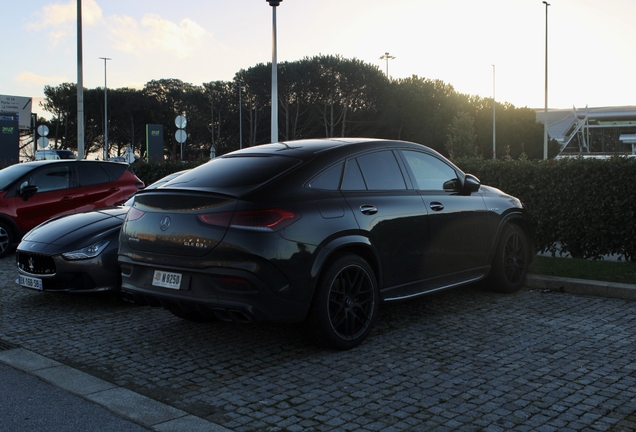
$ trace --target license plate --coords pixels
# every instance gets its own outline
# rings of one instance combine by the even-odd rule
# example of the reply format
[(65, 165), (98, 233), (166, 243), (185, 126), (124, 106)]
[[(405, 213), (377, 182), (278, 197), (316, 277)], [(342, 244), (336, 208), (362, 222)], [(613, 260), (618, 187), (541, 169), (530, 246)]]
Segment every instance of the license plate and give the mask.
[(42, 281), (41, 279), (22, 275), (20, 274), (18, 279), (18, 283), (23, 286), (27, 288), (39, 290), (43, 290), (43, 286)]
[(182, 276), (181, 274), (155, 270), (153, 278), (152, 285), (166, 288), (175, 289), (179, 289), (181, 284)]

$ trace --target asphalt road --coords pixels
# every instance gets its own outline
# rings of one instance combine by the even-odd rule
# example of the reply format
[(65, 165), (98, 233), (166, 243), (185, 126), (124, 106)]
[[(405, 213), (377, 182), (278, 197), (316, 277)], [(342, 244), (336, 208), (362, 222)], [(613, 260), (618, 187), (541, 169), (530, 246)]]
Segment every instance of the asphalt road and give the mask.
[(10, 432), (84, 432), (95, 430), (102, 432), (143, 432), (149, 429), (117, 415), (106, 408), (47, 382), (33, 375), (0, 363), (0, 407), (2, 414), (0, 430)]
[[(379, 321), (367, 342), (348, 352), (325, 351), (308, 344), (299, 325), (210, 323), (198, 324), (181, 320), (162, 309), (126, 304), (105, 296), (78, 296), (31, 291), (16, 285), (13, 257), (0, 260), (0, 361), (35, 375), (110, 410), (112, 414), (156, 430), (311, 431), (400, 431), (404, 430), (545, 431), (636, 431), (636, 304), (633, 300), (572, 294), (548, 289), (527, 289), (512, 295), (495, 294), (471, 286), (439, 293), (408, 302), (381, 306)], [(143, 414), (155, 413), (163, 408), (171, 414), (149, 420)]]

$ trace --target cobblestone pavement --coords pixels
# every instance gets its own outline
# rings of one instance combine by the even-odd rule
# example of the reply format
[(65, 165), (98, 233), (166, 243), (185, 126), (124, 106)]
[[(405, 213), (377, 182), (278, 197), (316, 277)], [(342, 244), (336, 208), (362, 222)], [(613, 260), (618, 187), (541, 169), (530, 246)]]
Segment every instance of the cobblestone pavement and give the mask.
[(299, 325), (208, 323), (198, 324), (180, 320), (165, 310), (127, 304), (105, 296), (80, 296), (35, 292), (16, 286), (13, 256), (0, 260), (0, 340), (16, 345), (236, 431), (399, 431), (403, 430), (532, 431), (636, 431), (636, 303), (631, 301), (527, 290), (511, 295), (495, 294), (470, 287), (439, 293), (409, 302), (382, 306), (378, 324), (365, 344), (349, 352), (320, 351), (305, 340)]

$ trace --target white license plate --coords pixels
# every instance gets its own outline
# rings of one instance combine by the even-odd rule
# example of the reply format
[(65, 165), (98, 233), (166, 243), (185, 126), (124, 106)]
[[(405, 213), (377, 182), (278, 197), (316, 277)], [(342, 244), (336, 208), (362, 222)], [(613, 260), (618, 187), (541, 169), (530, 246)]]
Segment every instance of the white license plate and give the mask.
[(32, 277), (26, 276), (19, 274), (18, 283), (24, 287), (39, 290), (43, 290), (43, 286), (42, 281), (41, 279)]
[(181, 284), (182, 275), (178, 273), (174, 273), (157, 270), (155, 270), (153, 278), (152, 285), (162, 287), (173, 289), (179, 289)]

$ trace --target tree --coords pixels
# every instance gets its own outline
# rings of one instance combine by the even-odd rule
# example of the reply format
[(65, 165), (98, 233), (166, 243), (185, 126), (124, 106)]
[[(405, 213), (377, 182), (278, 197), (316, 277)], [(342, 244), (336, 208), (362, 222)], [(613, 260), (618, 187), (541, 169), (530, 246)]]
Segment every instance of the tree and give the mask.
[(187, 93), (195, 91), (195, 87), (191, 84), (182, 81), (177, 79), (161, 79), (148, 82), (144, 88), (144, 94), (149, 105), (151, 121), (155, 124), (160, 124), (164, 126), (164, 139), (168, 144), (165, 148), (169, 158), (176, 159), (179, 154), (180, 156), (179, 145), (174, 137), (177, 129), (175, 122), (175, 118), (188, 112), (188, 108), (193, 107), (186, 96)]
[[(398, 80), (389, 80), (378, 67), (355, 59), (321, 55), (278, 64), (279, 113), (278, 131), (282, 141), (308, 138), (356, 136), (406, 140), (426, 145), (440, 152), (465, 152), (465, 148), (456, 145), (462, 133), (471, 134), (479, 155), (492, 155), (492, 100), (457, 93), (449, 83), (414, 76)], [(262, 63), (236, 73), (232, 81), (211, 81), (198, 86), (175, 79), (150, 80), (142, 90), (127, 89), (109, 89), (109, 146), (119, 156), (129, 143), (142, 157), (145, 150), (145, 125), (151, 123), (164, 125), (165, 154), (174, 160), (180, 156), (180, 146), (174, 136), (176, 131), (175, 118), (180, 115), (186, 115), (188, 137), (183, 147), (188, 158), (208, 156), (213, 145), (218, 156), (245, 146), (268, 143), (270, 139), (271, 99), (271, 65)], [(543, 125), (537, 121), (534, 110), (516, 107), (506, 103), (496, 103), (497, 136), (497, 154), (518, 158), (523, 154), (535, 160), (543, 157)], [(64, 83), (56, 87), (46, 86), (44, 108), (53, 115), (50, 123), (52, 147), (76, 150), (77, 119), (76, 84)], [(103, 88), (85, 90), (85, 147), (87, 154), (102, 151), (104, 137)], [(553, 155), (559, 150), (552, 140), (548, 151)], [(461, 127), (473, 128), (462, 132)]]
[(268, 121), (271, 117), (271, 110), (266, 109), (270, 106), (271, 98), (271, 65), (258, 64), (246, 70), (239, 71), (235, 76), (235, 81), (243, 84), (244, 89), (242, 101), (245, 122), (249, 128), (248, 133), (248, 146), (252, 146), (264, 143), (269, 142), (271, 136), (268, 129), (267, 133), (260, 133), (260, 124)]
[(380, 128), (382, 135), (391, 138), (406, 140), (426, 145), (440, 152), (444, 152), (444, 146), (448, 126), (458, 111), (465, 106), (464, 98), (456, 93), (453, 87), (439, 80), (431, 80), (418, 77), (414, 75), (410, 78), (392, 81), (390, 89), (386, 92), (385, 97), (386, 102), (382, 108), (380, 119), (381, 124)]
[(109, 111), (110, 115), (109, 132), (109, 147), (114, 150), (115, 155), (121, 156), (129, 144), (133, 151), (143, 156), (145, 152), (145, 124), (152, 123), (149, 112), (146, 108), (148, 104), (143, 91), (129, 88), (109, 89)]
[(366, 131), (373, 124), (382, 91), (388, 82), (377, 66), (368, 65), (356, 59), (350, 60), (344, 59), (340, 56), (319, 56), (306, 60), (308, 64), (309, 82), (309, 102), (313, 108), (315, 115), (324, 137), (355, 135), (357, 131)]
[(69, 127), (69, 123), (76, 124), (77, 112), (77, 94), (76, 85), (71, 83), (63, 83), (55, 87), (46, 85), (44, 88), (45, 101), (40, 103), (42, 108), (53, 115), (51, 122), (55, 125), (50, 129), (49, 139), (53, 141), (52, 146), (56, 148), (70, 149), (77, 150), (77, 144), (73, 147), (67, 144), (69, 134), (73, 134), (73, 129), (76, 133), (76, 128)]
[(309, 60), (305, 59), (298, 62), (287, 62), (283, 63), (278, 66), (279, 77), (278, 82), (279, 95), (278, 99), (279, 103), (279, 134), (286, 140), (294, 140), (314, 136), (316, 132), (316, 126), (312, 120), (310, 108), (310, 89), (308, 79), (312, 65)]
[(476, 135), (474, 129), (474, 119), (467, 113), (462, 111), (455, 116), (448, 128), (447, 139), (444, 146), (451, 158), (474, 157), (480, 156), (480, 151), (476, 143)]
[(214, 146), (215, 150), (215, 154), (219, 155), (225, 153), (230, 149), (234, 150), (239, 147), (234, 145), (236, 141), (234, 138), (237, 134), (233, 131), (233, 127), (236, 123), (235, 119), (237, 102), (234, 100), (238, 98), (237, 90), (237, 86), (231, 82), (225, 81), (216, 81), (203, 84), (203, 92), (205, 99), (206, 108), (208, 112), (204, 124), (206, 124), (210, 139), (210, 146)]

